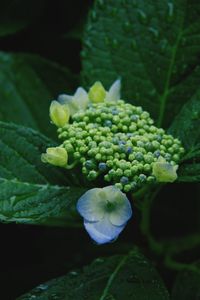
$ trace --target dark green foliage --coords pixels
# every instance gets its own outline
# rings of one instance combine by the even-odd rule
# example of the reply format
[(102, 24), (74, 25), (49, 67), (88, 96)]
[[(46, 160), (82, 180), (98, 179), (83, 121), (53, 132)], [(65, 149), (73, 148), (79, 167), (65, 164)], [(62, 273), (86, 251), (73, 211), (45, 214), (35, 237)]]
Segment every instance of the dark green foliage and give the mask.
[(0, 52), (0, 104), (1, 102), (0, 111), (1, 120), (6, 121), (13, 122), (31, 127), (35, 129), (38, 129), (44, 133), (51, 136), (56, 129), (50, 125), (49, 116), (49, 106), (51, 101), (57, 97), (59, 93), (68, 93), (72, 92), (76, 85), (76, 78), (70, 74), (68, 70), (52, 62), (35, 55), (25, 54), (11, 54)]
[(29, 293), (17, 299), (20, 300), (26, 300), (34, 298), (40, 300), (48, 300), (52, 299), (63, 300), (80, 300), (84, 299), (95, 300), (116, 300), (129, 299), (146, 300), (150, 299), (155, 300), (169, 300), (169, 295), (158, 274), (150, 263), (137, 250), (133, 250), (126, 255), (121, 255), (104, 258), (98, 258), (91, 264), (85, 267), (81, 270), (72, 271), (66, 276), (56, 279), (50, 281), (37, 287)]
[(44, 8), (44, 4), (45, 2), (44, 0), (38, 1), (32, 1), (20, 0), (16, 1), (10, 0), (1, 0), (0, 5), (0, 36), (4, 36), (15, 33), (16, 32), (21, 30), (34, 21), (40, 16)]
[(176, 279), (172, 294), (172, 300), (198, 300), (200, 296), (200, 268), (198, 272), (198, 268), (200, 265), (198, 262), (196, 265), (197, 269), (196, 271), (184, 271), (179, 274), (178, 275)]
[[(87, 1), (75, 0), (52, 2), (48, 1), (2, 0), (0, 4), (0, 182), (0, 222), (13, 224), (0, 224), (2, 243), (0, 254), (3, 259), (0, 272), (1, 290), (1, 299), (37, 300), (133, 300), (169, 300), (168, 292), (153, 265), (136, 250), (123, 255), (137, 244), (147, 256), (152, 259), (167, 286), (173, 300), (197, 300), (200, 296), (199, 264), (190, 263), (199, 259), (199, 247), (200, 243), (198, 218), (200, 209), (199, 199), (200, 165), (200, 20), (200, 2), (195, 0), (165, 0), (161, 1), (143, 0), (91, 0)], [(168, 133), (180, 139), (185, 149), (178, 171), (177, 184), (157, 187), (147, 186), (132, 195), (127, 195), (133, 202), (134, 219), (116, 243), (100, 247), (91, 243), (83, 229), (70, 227), (80, 227), (80, 219), (75, 208), (77, 200), (90, 187), (86, 187), (87, 181), (83, 182), (80, 169), (65, 170), (42, 163), (40, 157), (47, 147), (56, 146), (56, 127), (49, 122), (49, 103), (61, 93), (73, 94), (76, 88), (81, 85), (86, 88), (100, 79), (107, 89), (118, 78), (122, 78), (122, 98), (132, 104), (141, 106), (151, 114), (156, 126), (168, 129)], [(97, 259), (91, 264), (79, 269), (94, 258), (100, 256), (109, 256)], [(80, 268), (69, 273), (70, 268)], [(49, 281), (34, 288), (38, 283)], [(26, 235), (20, 234), (21, 230), (26, 231)], [(33, 288), (30, 293), (20, 296)], [(26, 238), (30, 231), (30, 241)], [(32, 227), (28, 224), (41, 225)], [(78, 79), (80, 73), (82, 82)], [(89, 13), (87, 22), (87, 9)]]
[(182, 104), (189, 100), (199, 87), (199, 79), (200, 75), (199, 60), (200, 43), (199, 36), (200, 25), (199, 21), (200, 3), (193, 1), (188, 2), (184, 0), (172, 1), (150, 1), (146, 0), (140, 1), (124, 0), (116, 1), (112, 0), (108, 1), (99, 1), (97, 0), (92, 10), (86, 27), (84, 39), (84, 46), (82, 54), (83, 62), (83, 74), (84, 82), (91, 85), (95, 79), (101, 80), (107, 87), (118, 77), (122, 77), (123, 91), (123, 98), (134, 104), (141, 105), (145, 109), (151, 113), (153, 118), (157, 121), (157, 125), (169, 125), (173, 118), (181, 108)]
[[(52, 141), (33, 130), (20, 126), (0, 122), (0, 177), (3, 179), (0, 179), (0, 221), (26, 223), (53, 225), (65, 225), (69, 224), (76, 226), (77, 218), (77, 214), (75, 211), (75, 205), (78, 198), (84, 193), (86, 189), (78, 187), (68, 187), (67, 184), (73, 185), (73, 175), (68, 172), (63, 172), (58, 168), (52, 168), (42, 163), (40, 158), (41, 153), (45, 151), (46, 147), (54, 144)], [(56, 184), (62, 184), (63, 186), (59, 186)]]
[(50, 226), (78, 226), (79, 218), (75, 207), (77, 199), (86, 191), (82, 188), (74, 187), (62, 187), (46, 184), (35, 184), (13, 180), (0, 179), (0, 220), (4, 222), (15, 222), (23, 224), (52, 225)]

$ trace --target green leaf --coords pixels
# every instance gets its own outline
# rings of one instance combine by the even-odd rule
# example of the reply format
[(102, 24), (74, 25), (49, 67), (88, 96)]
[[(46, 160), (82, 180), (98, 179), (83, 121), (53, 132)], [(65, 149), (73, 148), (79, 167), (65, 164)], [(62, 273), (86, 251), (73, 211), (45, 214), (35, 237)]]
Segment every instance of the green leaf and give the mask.
[(75, 77), (69, 73), (69, 71), (62, 67), (38, 56), (25, 54), (9, 54), (0, 52), (0, 63), (1, 67), (0, 72), (0, 117), (2, 121), (9, 121), (28, 126), (41, 131), (49, 136), (55, 136), (56, 130), (55, 126), (50, 124), (49, 115), (49, 108), (50, 102), (60, 94), (63, 93), (70, 93), (77, 85)]
[(116, 300), (129, 299), (146, 300), (150, 299), (157, 300), (168, 300), (169, 298), (168, 293), (162, 281), (156, 271), (143, 255), (135, 250), (125, 255), (121, 255), (105, 258), (96, 259), (93, 263), (81, 270), (71, 272), (64, 276), (50, 281), (37, 287), (27, 294), (18, 298), (18, 300), (23, 300), (35, 298), (39, 300), (51, 300), (53, 297), (58, 300), (66, 300), (70, 299), (79, 300), (85, 299), (96, 300)]
[(1, 0), (0, 7), (0, 36), (4, 36), (10, 34), (12, 34), (20, 30), (21, 30), (31, 23), (34, 19), (37, 20), (37, 19), (41, 14), (41, 13), (44, 8), (45, 1), (37, 1), (39, 2), (32, 1), (20, 0), (16, 1), (10, 0)]
[(186, 154), (185, 155), (184, 160), (193, 158), (197, 158), (200, 157), (200, 90), (198, 90), (196, 94), (192, 97), (192, 99), (185, 104), (175, 119), (170, 128), (169, 131), (171, 134), (177, 137), (181, 140), (183, 145), (186, 150)]
[(200, 90), (198, 90), (196, 94), (194, 94), (190, 101), (187, 102), (182, 108), (180, 112), (175, 119), (170, 128), (169, 131), (172, 135), (177, 137), (181, 140), (184, 147), (186, 151), (184, 156), (182, 160), (183, 162), (178, 171), (178, 181), (183, 182), (199, 182), (200, 180), (200, 120)]
[[(0, 220), (8, 222), (30, 223), (52, 225), (67, 225), (72, 223), (75, 227), (78, 218), (75, 209), (75, 205), (80, 195), (84, 193), (86, 189), (76, 186), (77, 180), (77, 175), (67, 171), (63, 171), (60, 168), (52, 167), (41, 162), (41, 153), (45, 151), (48, 146), (55, 145), (51, 140), (31, 129), (11, 124), (0, 122)], [(58, 184), (67, 186), (58, 186)]]
[(23, 224), (52, 225), (50, 226), (78, 226), (80, 223), (80, 219), (76, 211), (75, 205), (80, 196), (86, 191), (82, 188), (74, 187), (63, 187), (44, 184), (33, 184), (25, 182), (22, 182), (15, 180), (0, 179), (0, 218), (1, 222), (15, 222)]
[(129, 101), (134, 104), (139, 105), (150, 112), (157, 122), (158, 126), (167, 126), (179, 111), (183, 103), (189, 100), (199, 87), (200, 70), (199, 63), (200, 39), (199, 33), (200, 27), (199, 17), (200, 9), (200, 5), (199, 1), (173, 0), (154, 1), (146, 0), (141, 1), (125, 0), (116, 1), (112, 0), (108, 1), (96, 0), (89, 17), (85, 32), (83, 50), (82, 54), (83, 60), (83, 79), (89, 86), (96, 80), (101, 80), (108, 88), (117, 77), (122, 77), (123, 93), (122, 98)]
[[(178, 275), (175, 282), (172, 293), (172, 300), (195, 300), (199, 299), (200, 291), (200, 268), (199, 268), (199, 272), (191, 271), (184, 271), (178, 274)], [(199, 267), (200, 267), (200, 263), (195, 263), (196, 267)]]
[(196, 163), (186, 163), (182, 165), (178, 171), (178, 181), (181, 182), (200, 182), (200, 163), (194, 164)]
[(55, 167), (52, 167), (41, 162), (41, 154), (46, 151), (46, 148), (56, 144), (49, 139), (33, 130), (22, 126), (0, 122), (0, 177), (7, 179), (15, 179), (24, 182), (43, 184), (51, 183), (55, 184), (62, 183), (60, 184), (69, 183), (68, 178), (64, 178), (64, 173)]

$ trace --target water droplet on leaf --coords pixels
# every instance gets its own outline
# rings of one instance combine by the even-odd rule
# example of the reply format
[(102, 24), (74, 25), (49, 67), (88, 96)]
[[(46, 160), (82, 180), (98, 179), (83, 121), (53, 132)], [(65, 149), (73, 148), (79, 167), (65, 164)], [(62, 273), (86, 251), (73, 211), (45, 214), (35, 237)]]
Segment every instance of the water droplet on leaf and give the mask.
[(161, 49), (161, 53), (164, 53), (166, 51), (168, 43), (167, 39), (163, 39), (160, 44)]
[(75, 271), (71, 271), (69, 274), (73, 276), (77, 276), (78, 274), (79, 273)]
[(111, 14), (114, 18), (117, 14), (117, 8), (113, 8), (111, 12)]
[(111, 44), (114, 49), (116, 49), (117, 48), (119, 44), (117, 40), (115, 39), (113, 39), (112, 42), (112, 44)]
[(153, 40), (156, 41), (158, 41), (159, 37), (159, 31), (156, 29), (152, 27), (149, 27), (148, 31), (149, 29), (149, 33), (150, 31), (153, 37)]
[(148, 23), (148, 19), (146, 13), (142, 10), (139, 9), (138, 12), (139, 21), (143, 24), (147, 24)]
[(96, 11), (94, 9), (91, 13), (91, 17), (93, 21), (96, 21), (97, 17)]
[(98, 0), (97, 3), (101, 9), (104, 5), (104, 0)]
[(130, 21), (129, 23), (128, 21), (124, 23), (123, 27), (126, 32), (130, 32), (131, 30), (131, 26)]
[(168, 8), (168, 12), (167, 19), (169, 22), (173, 21), (174, 15), (174, 4), (172, 2), (168, 2), (167, 4)]
[(135, 40), (133, 39), (131, 42), (131, 46), (133, 50), (136, 50), (137, 48), (137, 44)]

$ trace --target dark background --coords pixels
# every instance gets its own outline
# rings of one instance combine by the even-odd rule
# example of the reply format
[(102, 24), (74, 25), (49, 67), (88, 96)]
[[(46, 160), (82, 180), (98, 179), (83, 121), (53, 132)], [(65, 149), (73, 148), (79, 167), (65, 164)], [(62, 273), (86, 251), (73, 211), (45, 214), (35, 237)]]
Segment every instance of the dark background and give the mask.
[[(154, 253), (148, 249), (147, 241), (141, 234), (139, 229), (140, 215), (135, 210), (135, 217), (129, 223), (123, 234), (116, 243), (104, 246), (97, 246), (91, 242), (84, 229), (52, 228), (11, 224), (0, 224), (1, 243), (0, 250), (1, 263), (0, 276), (1, 300), (14, 299), (18, 296), (28, 291), (37, 285), (52, 278), (66, 274), (70, 270), (81, 266), (89, 262), (96, 257), (123, 252), (134, 244), (140, 246), (148, 258), (153, 259), (168, 288), (171, 288), (176, 272), (168, 269), (163, 265), (162, 258), (156, 258)], [(43, 1), (44, 6), (39, 16), (33, 20), (29, 26), (17, 33), (0, 39), (1, 51), (34, 53), (68, 67), (71, 71), (79, 76), (81, 69), (81, 38), (88, 11), (92, 4), (92, 0), (84, 1), (80, 0), (66, 1)], [(166, 187), (158, 196), (152, 211), (152, 229), (156, 239), (173, 237), (175, 239), (185, 234), (189, 234), (200, 228), (200, 222), (198, 213), (199, 209), (197, 201), (199, 194), (198, 186), (191, 184), (174, 184)], [(183, 253), (181, 261), (191, 262), (199, 258), (197, 248), (191, 252)]]

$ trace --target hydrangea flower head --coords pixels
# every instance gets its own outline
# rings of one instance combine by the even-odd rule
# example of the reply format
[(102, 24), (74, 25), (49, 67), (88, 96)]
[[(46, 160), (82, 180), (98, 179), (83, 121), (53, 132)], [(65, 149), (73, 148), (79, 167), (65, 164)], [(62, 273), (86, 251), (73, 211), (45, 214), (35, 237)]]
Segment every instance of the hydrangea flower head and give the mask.
[(132, 211), (130, 203), (126, 195), (114, 186), (108, 186), (103, 188), (95, 188), (88, 191), (78, 200), (77, 207), (78, 211), (84, 219), (84, 224), (85, 228), (89, 234), (92, 239), (99, 244), (102, 244), (110, 242), (116, 239), (120, 233), (124, 228), (127, 222), (132, 216)]
[[(134, 192), (146, 185), (162, 182), (172, 182), (176, 180), (178, 164), (184, 151), (180, 141), (171, 135), (166, 133), (164, 129), (156, 127), (148, 112), (144, 111), (141, 107), (135, 106), (122, 100), (120, 96), (121, 83), (118, 78), (107, 91), (99, 81), (95, 82), (87, 93), (82, 87), (77, 89), (73, 96), (65, 95), (59, 95), (58, 102), (53, 101), (50, 109), (52, 122), (58, 126), (58, 138), (62, 140), (59, 150), (47, 150), (47, 153), (42, 155), (42, 161), (69, 169), (76, 167), (81, 169), (83, 177), (90, 181), (96, 181), (97, 187), (88, 191), (78, 200), (77, 209), (84, 219), (84, 225), (91, 238), (99, 244), (104, 244), (116, 239), (133, 213), (128, 199), (124, 193)], [(98, 182), (106, 181), (109, 186), (98, 188)], [(69, 113), (65, 113), (67, 108)]]

